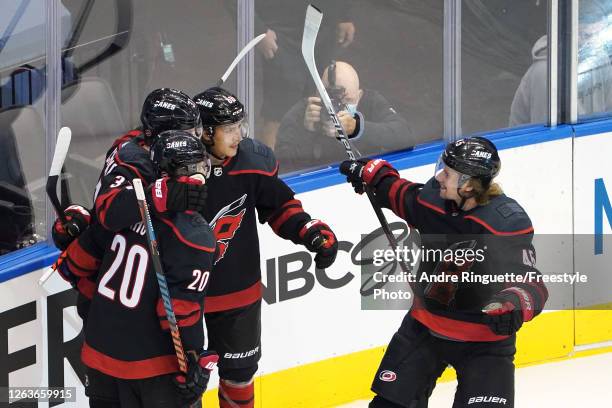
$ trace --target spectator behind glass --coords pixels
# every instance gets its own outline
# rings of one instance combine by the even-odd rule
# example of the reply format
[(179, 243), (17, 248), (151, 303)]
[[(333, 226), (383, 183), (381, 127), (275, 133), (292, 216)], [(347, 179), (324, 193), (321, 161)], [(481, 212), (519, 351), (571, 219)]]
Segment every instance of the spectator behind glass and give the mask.
[[(322, 79), (335, 106), (340, 121), (354, 147), (363, 155), (378, 154), (414, 146), (415, 139), (407, 122), (378, 91), (360, 88), (358, 72), (346, 62), (334, 62), (324, 70)], [(284, 171), (291, 171), (339, 161), (347, 158), (344, 149), (335, 138), (336, 132), (318, 96), (311, 96), (300, 101), (291, 108), (283, 118), (280, 126), (276, 153)]]
[[(577, 81), (578, 95), (578, 112), (581, 116), (612, 111), (612, 67), (610, 63), (612, 42), (612, 27), (609, 22), (612, 11), (612, 0), (580, 0), (579, 8), (578, 77)], [(542, 36), (535, 44), (532, 50), (533, 63), (523, 77), (512, 102), (509, 123), (510, 127), (530, 123), (544, 123), (547, 119), (547, 36)]]
[[(256, 0), (255, 5), (255, 33), (266, 33), (266, 37), (258, 44), (257, 48), (264, 58), (263, 71), (263, 97), (261, 114), (264, 122), (259, 138), (274, 150), (278, 130), (282, 117), (287, 111), (287, 107), (291, 106), (307, 93), (305, 92), (312, 81), (306, 69), (301, 52), (301, 45), (305, 13), (312, 0)], [(355, 33), (355, 26), (350, 20), (351, 1), (347, 0), (337, 0), (321, 3), (324, 16), (315, 47), (317, 61), (330, 61), (333, 55), (352, 44)]]

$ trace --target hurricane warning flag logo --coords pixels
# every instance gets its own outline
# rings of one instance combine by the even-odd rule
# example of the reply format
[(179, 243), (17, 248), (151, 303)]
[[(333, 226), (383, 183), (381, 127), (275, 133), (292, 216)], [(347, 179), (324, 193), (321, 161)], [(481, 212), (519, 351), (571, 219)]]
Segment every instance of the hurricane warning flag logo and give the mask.
[(214, 263), (217, 264), (225, 255), (232, 239), (240, 227), (245, 213), (246, 213), (246, 208), (241, 208), (244, 204), (247, 196), (245, 193), (243, 196), (224, 207), (220, 210), (210, 223), (213, 229), (217, 243), (217, 256)]

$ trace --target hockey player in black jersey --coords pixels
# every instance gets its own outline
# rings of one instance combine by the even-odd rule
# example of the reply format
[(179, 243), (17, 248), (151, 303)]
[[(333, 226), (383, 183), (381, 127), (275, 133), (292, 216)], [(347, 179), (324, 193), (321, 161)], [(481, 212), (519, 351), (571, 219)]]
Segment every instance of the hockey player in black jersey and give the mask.
[(249, 408), (254, 406), (254, 392), (253, 377), (256, 372), (261, 354), (260, 338), (261, 330), (261, 300), (262, 292), (257, 222), (268, 223), (276, 234), (297, 244), (302, 244), (310, 251), (316, 253), (315, 262), (317, 268), (327, 268), (335, 261), (338, 243), (334, 234), (325, 222), (313, 219), (303, 210), (301, 202), (294, 197), (294, 193), (278, 176), (278, 164), (271, 149), (257, 141), (247, 137), (244, 107), (236, 97), (222, 88), (211, 88), (193, 97), (201, 113), (204, 130), (203, 140), (213, 163), (211, 176), (207, 183), (209, 192), (204, 211), (205, 217), (214, 229), (218, 247), (218, 254), (205, 305), (205, 315), (210, 347), (218, 351), (220, 380), (219, 393), (220, 408)]
[[(160, 211), (162, 191), (170, 180), (196, 185), (202, 184), (208, 171), (207, 153), (199, 139), (184, 131), (167, 131), (160, 134), (151, 151), (151, 158), (158, 178), (152, 187), (153, 224), (157, 235), (162, 264), (166, 278), (183, 345), (188, 357), (188, 374), (177, 374), (179, 369), (169, 330), (169, 326), (147, 248), (144, 226), (141, 221), (119, 231), (113, 232), (107, 241), (97, 277), (85, 332), (85, 340), (82, 351), (82, 360), (96, 375), (89, 372), (90, 383), (87, 388), (91, 407), (185, 407), (199, 401), (206, 387), (211, 369), (218, 358), (216, 353), (204, 350), (203, 301), (209, 281), (215, 253), (215, 239), (211, 228), (199, 213), (187, 210), (179, 211), (168, 210)], [(130, 179), (116, 180), (113, 189), (122, 186), (131, 189)]]
[[(198, 109), (189, 96), (180, 91), (169, 88), (161, 88), (153, 91), (144, 99), (141, 115), (141, 127), (131, 131), (117, 139), (108, 151), (103, 169), (95, 190), (93, 211), (88, 211), (77, 205), (70, 206), (65, 210), (67, 222), (65, 225), (59, 217), (52, 228), (52, 235), (55, 245), (63, 251), (58, 263), (66, 262), (64, 271), (71, 274), (64, 276), (79, 292), (78, 307), (79, 315), (85, 320), (104, 247), (110, 231), (118, 231), (135, 223), (140, 219), (134, 191), (123, 182), (137, 177), (142, 179), (145, 187), (157, 177), (149, 156), (150, 146), (161, 132), (168, 130), (184, 130), (196, 136), (200, 136), (202, 132), (201, 121)], [(171, 179), (166, 181), (162, 197), (166, 209), (173, 211), (192, 210), (201, 211), (205, 195), (205, 187), (186, 183)]]
[[(160, 132), (168, 130), (184, 130), (201, 137), (202, 127), (198, 109), (189, 96), (180, 91), (169, 88), (162, 88), (152, 91), (145, 99), (140, 117), (142, 126), (118, 138), (107, 152), (105, 163), (94, 193), (94, 214), (106, 229), (122, 229), (137, 217), (138, 212), (131, 203), (136, 201), (132, 190), (117, 190), (109, 187), (122, 178), (139, 177), (146, 183), (154, 178), (154, 172), (149, 159), (149, 148)], [(71, 206), (66, 209), (67, 224), (58, 218), (54, 224), (52, 232), (54, 242), (59, 249), (64, 250), (78, 234), (67, 232), (72, 231), (83, 232), (89, 223), (89, 212), (79, 206)], [(171, 180), (167, 188), (169, 210), (178, 210), (187, 209), (200, 210), (202, 198), (198, 192), (203, 188)], [(106, 223), (107, 218), (113, 221)]]
[[(535, 267), (535, 252), (532, 243), (533, 227), (524, 209), (514, 200), (506, 196), (493, 180), (499, 172), (501, 163), (495, 145), (485, 138), (475, 137), (448, 144), (439, 161), (435, 176), (424, 185), (403, 180), (394, 168), (383, 159), (344, 161), (339, 168), (359, 194), (364, 192), (364, 185), (373, 190), (378, 204), (391, 210), (419, 232), (423, 249), (453, 250), (456, 258), (443, 260), (421, 259), (414, 289), (413, 305), (389, 344), (375, 377), (372, 388), (376, 395), (369, 406), (375, 408), (425, 408), (437, 379), (450, 363), (457, 371), (458, 386), (453, 407), (514, 407), (514, 363), (516, 333), (524, 323), (541, 313), (548, 296), (546, 288), (537, 277), (540, 273)], [(482, 284), (472, 277), (485, 275), (504, 276), (506, 280), (492, 284)], [(462, 277), (455, 284), (451, 279), (434, 281), (422, 277), (443, 275)], [(483, 255), (478, 260), (464, 258), (468, 248)]]

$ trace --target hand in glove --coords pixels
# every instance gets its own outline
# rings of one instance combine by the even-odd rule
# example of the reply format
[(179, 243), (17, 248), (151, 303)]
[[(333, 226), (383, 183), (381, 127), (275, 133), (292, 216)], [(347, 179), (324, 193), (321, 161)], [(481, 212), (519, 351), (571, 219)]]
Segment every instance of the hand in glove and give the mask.
[(89, 225), (91, 217), (89, 212), (83, 207), (79, 205), (72, 205), (67, 208), (64, 211), (66, 221), (64, 222), (61, 218), (57, 218), (54, 223), (52, 229), (52, 238), (56, 247), (62, 251), (66, 249), (70, 243), (82, 233)]
[(534, 309), (533, 302), (528, 292), (521, 288), (514, 287), (503, 290), (491, 298), (486, 306), (482, 310), (485, 314), (484, 322), (488, 325), (495, 334), (502, 335), (512, 335), (518, 331), (524, 322), (532, 319), (534, 315)]
[(364, 183), (370, 186), (374, 187), (385, 177), (391, 175), (398, 177), (399, 175), (397, 171), (389, 163), (384, 160), (380, 159), (371, 160), (367, 159), (359, 159), (355, 161), (347, 160), (342, 162), (340, 166), (340, 172), (347, 176), (347, 182), (350, 182), (357, 193), (361, 194), (365, 191), (364, 187)]
[(211, 373), (217, 365), (218, 360), (218, 356), (216, 352), (212, 351), (202, 350), (198, 356), (193, 352), (186, 353), (187, 356), (188, 370), (187, 374), (182, 373), (178, 374), (174, 377), (174, 382), (178, 389), (178, 393), (187, 406), (190, 406), (200, 399), (206, 390)]
[(316, 269), (324, 269), (332, 265), (336, 257), (338, 249), (338, 243), (335, 235), (328, 225), (319, 220), (313, 219), (308, 222), (300, 229), (299, 236), (302, 240), (303, 243), (308, 250), (316, 253), (315, 260)]
[(152, 186), (150, 192), (151, 199), (155, 208), (158, 213), (163, 213), (167, 211), (180, 212), (189, 211), (202, 212), (205, 207), (205, 202), (207, 193), (205, 185), (199, 180), (189, 177), (184, 176), (177, 178), (172, 178), (166, 177), (156, 180)]

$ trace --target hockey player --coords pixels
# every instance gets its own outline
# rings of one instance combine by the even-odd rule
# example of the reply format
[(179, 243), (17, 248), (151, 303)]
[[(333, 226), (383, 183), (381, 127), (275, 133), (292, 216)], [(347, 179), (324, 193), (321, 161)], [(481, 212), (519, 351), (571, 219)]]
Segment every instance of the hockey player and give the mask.
[[(66, 262), (71, 275), (65, 277), (79, 292), (77, 306), (80, 316), (85, 320), (91, 297), (95, 288), (96, 275), (106, 242), (111, 234), (106, 230), (121, 230), (137, 222), (140, 218), (134, 191), (123, 182), (137, 177), (142, 179), (145, 186), (155, 179), (155, 171), (149, 157), (150, 146), (162, 131), (175, 129), (189, 132), (198, 137), (203, 133), (198, 109), (189, 96), (180, 91), (169, 88), (160, 88), (151, 92), (144, 101), (141, 114), (142, 127), (131, 131), (117, 139), (107, 153), (105, 164), (95, 191), (93, 215), (81, 206), (75, 205), (69, 206), (65, 211), (67, 222), (63, 223), (59, 217), (52, 228), (52, 235), (55, 245), (64, 252), (60, 256), (59, 263)], [(165, 208), (170, 211), (201, 210), (205, 197), (205, 186), (189, 184), (173, 179), (167, 179), (165, 187), (161, 191)], [(79, 239), (69, 246), (78, 235)]]
[[(373, 408), (424, 408), (439, 376), (449, 363), (457, 370), (458, 386), (453, 407), (512, 407), (514, 403), (514, 363), (516, 333), (524, 322), (529, 321), (542, 311), (548, 296), (547, 290), (541, 282), (527, 277), (540, 275), (535, 266), (535, 253), (532, 244), (533, 228), (529, 217), (518, 203), (505, 195), (493, 180), (499, 172), (501, 163), (495, 145), (485, 138), (475, 137), (448, 144), (439, 161), (435, 176), (424, 185), (403, 180), (389, 163), (380, 159), (341, 162), (340, 170), (359, 193), (364, 192), (364, 185), (372, 189), (379, 205), (390, 209), (420, 232), (423, 249), (448, 248), (456, 251), (454, 259), (436, 260), (422, 259), (415, 284), (413, 305), (389, 344), (372, 385), (372, 390), (377, 394), (369, 406)], [(480, 276), (488, 274), (510, 276), (506, 282), (486, 285), (461, 279), (455, 284), (450, 279), (434, 283), (421, 277), (444, 274), (462, 276), (461, 272)], [(467, 248), (484, 251), (479, 259), (466, 259)], [(518, 276), (525, 280), (511, 279)]]
[(260, 342), (261, 332), (261, 300), (262, 294), (259, 247), (257, 232), (257, 220), (268, 223), (276, 234), (297, 244), (302, 244), (310, 251), (316, 253), (315, 260), (316, 267), (322, 269), (329, 267), (334, 262), (337, 252), (337, 241), (333, 232), (324, 222), (311, 218), (303, 209), (300, 201), (294, 198), (294, 193), (278, 176), (278, 164), (271, 149), (262, 143), (246, 137), (246, 127), (244, 107), (236, 97), (224, 89), (214, 87), (193, 97), (200, 110), (204, 129), (203, 141), (211, 156), (212, 174), (207, 183), (209, 193), (204, 212), (215, 232), (219, 251), (205, 304), (205, 316), (209, 339), (209, 347), (219, 352), (219, 399), (221, 408), (232, 407), (250, 408), (254, 406), (254, 387), (253, 380), (261, 354)]
[[(142, 127), (131, 131), (117, 139), (107, 153), (105, 164), (94, 194), (94, 212), (103, 226), (111, 230), (120, 230), (132, 224), (138, 217), (138, 207), (132, 204), (136, 202), (134, 192), (130, 189), (113, 189), (111, 186), (123, 178), (131, 179), (138, 176), (146, 183), (154, 179), (154, 172), (149, 157), (149, 148), (160, 132), (167, 130), (185, 130), (199, 137), (202, 132), (201, 122), (198, 110), (189, 96), (180, 91), (169, 88), (161, 88), (153, 91), (147, 96), (143, 104), (141, 116)], [(55, 222), (52, 231), (53, 241), (59, 249), (64, 250), (73, 239), (85, 230), (90, 221), (89, 212), (82, 207), (74, 205), (65, 209), (67, 224), (58, 218)], [(186, 209), (200, 210), (203, 199), (203, 187), (170, 180), (164, 191), (167, 195), (168, 210), (179, 211)]]
[[(160, 250), (162, 265), (166, 278), (184, 349), (188, 357), (188, 373), (180, 374), (167, 319), (147, 247), (145, 226), (139, 222), (114, 233), (106, 244), (86, 325), (82, 357), (84, 364), (90, 368), (88, 390), (91, 407), (186, 407), (200, 400), (206, 388), (211, 368), (217, 360), (216, 353), (204, 350), (203, 310), (202, 305), (214, 259), (215, 241), (212, 230), (199, 213), (187, 210), (179, 211), (159, 211), (163, 199), (156, 193), (171, 181), (188, 184), (201, 185), (205, 179), (207, 154), (199, 139), (184, 131), (167, 131), (160, 134), (151, 151), (151, 156), (158, 178), (153, 187), (155, 191), (151, 198), (156, 210), (151, 212)], [(128, 179), (117, 180), (115, 187), (131, 185)]]

